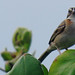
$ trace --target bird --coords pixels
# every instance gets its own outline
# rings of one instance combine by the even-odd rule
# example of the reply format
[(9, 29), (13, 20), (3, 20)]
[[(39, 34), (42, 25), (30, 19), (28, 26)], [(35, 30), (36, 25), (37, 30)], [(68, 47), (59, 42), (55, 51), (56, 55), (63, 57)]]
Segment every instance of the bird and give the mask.
[(49, 41), (49, 46), (46, 51), (42, 54), (38, 60), (42, 63), (42, 62), (52, 51), (57, 50), (58, 50), (59, 54), (61, 54), (60, 50), (64, 49), (68, 50), (68, 48), (75, 44), (75, 7), (72, 7), (68, 9), (68, 13), (66, 19), (60, 23), (60, 24), (54, 32), (51, 37)]

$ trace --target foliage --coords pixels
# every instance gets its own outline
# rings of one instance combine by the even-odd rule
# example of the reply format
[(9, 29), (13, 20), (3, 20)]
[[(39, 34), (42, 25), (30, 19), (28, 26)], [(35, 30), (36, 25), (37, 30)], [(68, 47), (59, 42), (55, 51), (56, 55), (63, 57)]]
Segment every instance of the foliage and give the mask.
[(48, 71), (46, 67), (42, 64), (41, 63), (42, 67), (42, 68), (44, 75), (48, 75)]
[(23, 55), (23, 54), (28, 52), (30, 47), (32, 36), (31, 30), (30, 32), (27, 28), (23, 28), (22, 27), (18, 28), (15, 32), (13, 36), (13, 44), (16, 51), (17, 52), (9, 52), (6, 47), (5, 51), (2, 52), (1, 55), (4, 60), (5, 62), (6, 60), (5, 69), (6, 73), (7, 72), (11, 70), (16, 61), (18, 60), (21, 55)]
[(21, 57), (16, 63), (10, 72), (7, 73), (7, 75), (44, 75), (42, 70), (40, 62), (31, 55), (29, 54), (25, 54), (22, 56)]
[(13, 44), (16, 50), (16, 51), (20, 51), (21, 49), (24, 53), (28, 52), (28, 51), (30, 47), (32, 36), (31, 30), (30, 32), (28, 29), (24, 28), (18, 28), (14, 34), (13, 39)]
[[(75, 75), (75, 50), (68, 50), (63, 53), (60, 55), (56, 57), (51, 66), (49, 72), (48, 71), (46, 67), (42, 64), (41, 64), (39, 60), (38, 60), (34, 57), (36, 52), (34, 51), (32, 55), (27, 53), (29, 50), (31, 44), (32, 36), (32, 32), (26, 28), (18, 28), (15, 32), (13, 36), (13, 44), (16, 51), (14, 52), (9, 52), (6, 48), (1, 54), (2, 57), (6, 63), (5, 66), (5, 70), (7, 73), (6, 75)], [(0, 68), (0, 70), (3, 70), (4, 72), (4, 70)]]
[(49, 75), (75, 75), (75, 50), (70, 50), (66, 51), (60, 55), (56, 58), (55, 59), (51, 66), (49, 71)]

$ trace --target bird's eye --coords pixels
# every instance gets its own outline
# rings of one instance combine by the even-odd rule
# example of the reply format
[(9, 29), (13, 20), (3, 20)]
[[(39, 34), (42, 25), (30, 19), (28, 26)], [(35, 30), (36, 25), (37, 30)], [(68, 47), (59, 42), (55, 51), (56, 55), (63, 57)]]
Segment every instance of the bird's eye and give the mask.
[(71, 13), (72, 11), (70, 8), (68, 12)]

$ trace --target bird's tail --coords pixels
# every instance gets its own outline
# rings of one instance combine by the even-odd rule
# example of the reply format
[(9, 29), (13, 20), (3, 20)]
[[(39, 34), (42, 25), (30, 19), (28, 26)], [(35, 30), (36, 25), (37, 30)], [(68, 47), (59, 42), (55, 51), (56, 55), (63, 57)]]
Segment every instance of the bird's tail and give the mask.
[(49, 46), (46, 51), (42, 54), (38, 60), (42, 63), (42, 62), (51, 52), (55, 49), (53, 49)]

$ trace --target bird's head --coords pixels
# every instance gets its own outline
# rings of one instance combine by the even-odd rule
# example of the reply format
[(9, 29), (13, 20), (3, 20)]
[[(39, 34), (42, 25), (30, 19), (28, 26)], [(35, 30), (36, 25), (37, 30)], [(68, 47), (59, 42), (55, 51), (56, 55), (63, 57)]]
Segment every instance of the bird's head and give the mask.
[(67, 18), (72, 16), (75, 17), (75, 7), (73, 7), (69, 9), (68, 12)]

